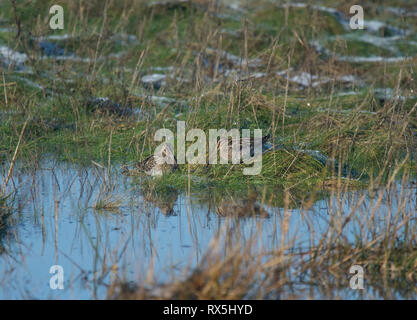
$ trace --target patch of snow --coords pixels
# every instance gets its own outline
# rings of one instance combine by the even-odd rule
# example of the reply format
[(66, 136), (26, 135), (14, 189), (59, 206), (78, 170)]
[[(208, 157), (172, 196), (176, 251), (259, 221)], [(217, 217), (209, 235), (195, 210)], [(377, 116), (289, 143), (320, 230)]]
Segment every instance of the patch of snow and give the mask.
[(367, 62), (370, 63), (379, 63), (383, 62), (388, 63), (393, 63), (410, 60), (413, 57), (399, 56), (393, 57), (371, 56), (367, 57), (361, 56), (340, 56), (335, 54), (323, 46), (317, 40), (310, 43), (317, 51), (322, 53), (328, 56), (334, 56), (336, 60), (341, 61), (357, 63)]
[(42, 41), (48, 40), (57, 41), (67, 40), (72, 38), (72, 36), (68, 34), (64, 34), (62, 35), (50, 35), (39, 37), (38, 39)]
[(141, 81), (144, 83), (152, 83), (159, 82), (163, 80), (167, 77), (165, 74), (149, 74), (151, 75), (146, 75), (141, 78)]
[(261, 63), (260, 59), (251, 59), (245, 60), (247, 59), (232, 54), (222, 50), (219, 50), (211, 48), (207, 48), (206, 51), (207, 54), (218, 55), (228, 61), (236, 65), (244, 67), (248, 66), (249, 67), (256, 67), (260, 65)]
[(0, 44), (0, 56), (3, 57), (3, 62), (5, 62), (7, 66), (8, 65), (14, 65), (19, 66), (23, 65), (28, 58), (26, 54), (15, 51), (6, 46), (1, 46)]
[[(321, 77), (316, 75), (313, 75), (307, 72), (301, 72), (300, 74), (293, 76), (289, 78), (289, 81), (299, 84), (305, 87), (316, 87), (327, 83), (332, 81), (333, 80), (341, 82), (356, 82), (358, 81), (355, 76), (351, 75), (347, 75), (335, 77), (334, 79), (326, 76)], [(284, 74), (284, 72), (277, 73), (285, 78), (286, 78), (286, 70)]]

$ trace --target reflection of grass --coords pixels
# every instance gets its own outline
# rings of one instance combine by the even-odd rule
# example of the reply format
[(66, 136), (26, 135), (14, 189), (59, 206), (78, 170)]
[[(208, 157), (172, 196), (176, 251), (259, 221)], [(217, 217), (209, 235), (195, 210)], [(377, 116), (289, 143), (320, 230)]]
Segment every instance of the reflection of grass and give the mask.
[(97, 201), (93, 206), (94, 209), (97, 210), (101, 210), (116, 211), (119, 209), (121, 202), (120, 200), (114, 200), (107, 198), (98, 200)]
[(2, 194), (0, 188), (0, 256), (4, 251), (3, 238), (5, 237), (8, 231), (9, 225), (9, 220), (11, 217), (11, 212), (7, 204), (7, 197)]
[[(258, 220), (254, 219), (251, 227), (253, 231), (249, 237), (242, 238), (240, 232), (241, 220), (231, 218), (223, 222), (223, 229), (213, 238), (208, 250), (195, 268), (185, 271), (183, 275), (161, 284), (156, 276), (155, 281), (127, 286), (123, 278), (113, 283), (108, 292), (108, 298), (131, 299), (239, 299), (245, 298), (254, 299), (334, 298), (342, 293), (342, 297), (362, 297), (360, 293), (351, 290), (349, 284), (351, 276), (348, 271), (352, 265), (363, 266), (365, 277), (365, 289), (362, 298), (415, 298), (415, 267), (417, 263), (415, 240), (411, 235), (416, 227), (413, 217), (413, 210), (404, 209), (393, 217), (390, 213), (395, 207), (394, 202), (389, 201), (386, 208), (382, 207), (380, 201), (364, 204), (361, 199), (355, 205), (357, 210), (345, 213), (343, 205), (333, 207), (326, 218), (326, 232), (319, 232), (320, 226), (312, 220), (321, 219), (320, 214), (309, 207), (307, 201), (300, 211), (292, 212), (287, 207), (292, 196), (286, 192), (284, 210), (277, 210), (268, 221), (272, 229), (264, 230)], [(302, 248), (294, 248), (297, 234), (293, 232), (306, 222), (311, 238)], [(271, 233), (276, 241), (276, 247), (263, 250), (259, 245), (259, 240), (264, 236), (263, 232)], [(396, 192), (395, 188), (384, 187), (377, 199)], [(398, 205), (410, 203), (409, 195), (402, 195)], [(293, 214), (297, 214), (298, 224), (290, 223)], [(343, 194), (338, 194), (338, 189), (333, 189), (338, 196), (336, 201), (343, 199)], [(360, 223), (360, 229), (355, 228)]]

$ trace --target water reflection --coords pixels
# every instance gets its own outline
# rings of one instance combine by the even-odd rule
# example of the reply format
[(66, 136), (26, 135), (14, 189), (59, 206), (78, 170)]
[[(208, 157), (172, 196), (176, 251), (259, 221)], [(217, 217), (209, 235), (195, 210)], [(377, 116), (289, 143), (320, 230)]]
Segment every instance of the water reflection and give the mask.
[[(334, 246), (354, 247), (362, 240), (372, 241), (396, 226), (396, 235), (404, 238), (415, 230), (416, 189), (399, 183), (394, 184), (389, 192), (350, 191), (344, 192), (331, 191), (319, 197), (318, 201), (309, 200), (304, 194), (302, 207), (295, 193), (285, 193), (281, 190), (263, 193), (251, 191), (242, 198), (227, 192), (213, 193), (209, 190), (203, 195), (191, 195), (174, 190), (162, 193), (141, 189), (133, 178), (117, 174), (117, 167), (111, 176), (113, 193), (120, 201), (118, 210), (97, 210), (93, 208), (103, 191), (103, 184), (110, 182), (93, 166), (83, 167), (48, 160), (37, 164), (22, 165), (15, 171), (11, 191), (15, 190), (12, 206), (13, 224), (7, 215), (3, 215), (0, 230), (1, 253), (0, 258), (0, 298), (6, 299), (27, 298), (75, 298), (80, 299), (105, 298), (108, 287), (114, 280), (121, 279), (142, 283), (149, 277), (156, 278), (160, 284), (175, 277), (182, 277), (187, 267), (191, 270), (200, 262), (212, 240), (217, 237), (225, 239), (232, 236), (243, 244), (249, 243), (254, 235), (258, 236), (260, 247), (268, 253), (285, 246), (288, 253), (303, 252), (311, 255), (314, 250), (319, 250), (324, 239), (334, 239)], [(341, 275), (336, 275), (331, 283), (318, 290), (317, 285), (306, 279), (296, 278), (292, 289), (287, 287), (287, 298), (294, 289), (303, 298), (313, 294), (315, 298), (351, 297), (354, 293), (348, 288), (336, 285)], [(54, 291), (49, 288), (50, 268), (54, 264), (63, 265), (65, 272), (65, 290)], [(394, 296), (404, 296), (407, 291), (392, 279), (388, 286)], [(380, 297), (386, 294), (375, 285), (368, 293)]]

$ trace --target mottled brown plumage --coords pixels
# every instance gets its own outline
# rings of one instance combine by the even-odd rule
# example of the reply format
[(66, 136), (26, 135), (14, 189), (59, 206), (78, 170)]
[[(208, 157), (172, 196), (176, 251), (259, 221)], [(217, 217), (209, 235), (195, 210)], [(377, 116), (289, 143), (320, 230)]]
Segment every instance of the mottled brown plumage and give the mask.
[(176, 158), (172, 146), (169, 144), (163, 144), (161, 155), (155, 154), (148, 157), (142, 161), (136, 164), (135, 166), (137, 170), (142, 171), (149, 175), (156, 176), (160, 176), (166, 173), (175, 171), (178, 167)]
[[(218, 143), (218, 148), (220, 156), (220, 159), (227, 160), (227, 162), (232, 162), (232, 148), (233, 144), (236, 140), (229, 137), (228, 139), (221, 138)], [(253, 156), (254, 154), (254, 148), (255, 142), (258, 143), (260, 142), (262, 146), (270, 139), (270, 133), (260, 139), (254, 139), (253, 137), (249, 138), (239, 138), (238, 142), (239, 144), (239, 154), (241, 154), (243, 148), (248, 147), (250, 151), (248, 155)], [(246, 159), (241, 158), (241, 163)], [(226, 158), (223, 154), (227, 154)]]

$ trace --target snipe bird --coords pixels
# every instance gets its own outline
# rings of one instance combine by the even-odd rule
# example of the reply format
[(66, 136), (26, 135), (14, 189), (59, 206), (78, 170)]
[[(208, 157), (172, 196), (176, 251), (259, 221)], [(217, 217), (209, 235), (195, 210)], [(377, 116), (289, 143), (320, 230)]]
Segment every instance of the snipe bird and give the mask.
[[(220, 155), (220, 159), (228, 162), (232, 162), (232, 149), (233, 143), (237, 140), (230, 137), (226, 139), (222, 138), (221, 137), (217, 145)], [(245, 137), (241, 138), (239, 137), (237, 142), (239, 143), (239, 152), (241, 153), (243, 148), (249, 147), (250, 153), (250, 157), (254, 157), (254, 149), (255, 143), (261, 142), (262, 148), (266, 142), (270, 139), (271, 135), (269, 134), (260, 138), (256, 138), (256, 139), (252, 137), (248, 138)], [(246, 159), (241, 158), (241, 163)]]
[(162, 145), (161, 154), (154, 154), (148, 157), (142, 161), (136, 164), (136, 168), (140, 171), (142, 171), (149, 175), (154, 176), (162, 176), (163, 174), (175, 171), (178, 167), (177, 160), (174, 154), (173, 148), (172, 148), (171, 144), (166, 143)]

